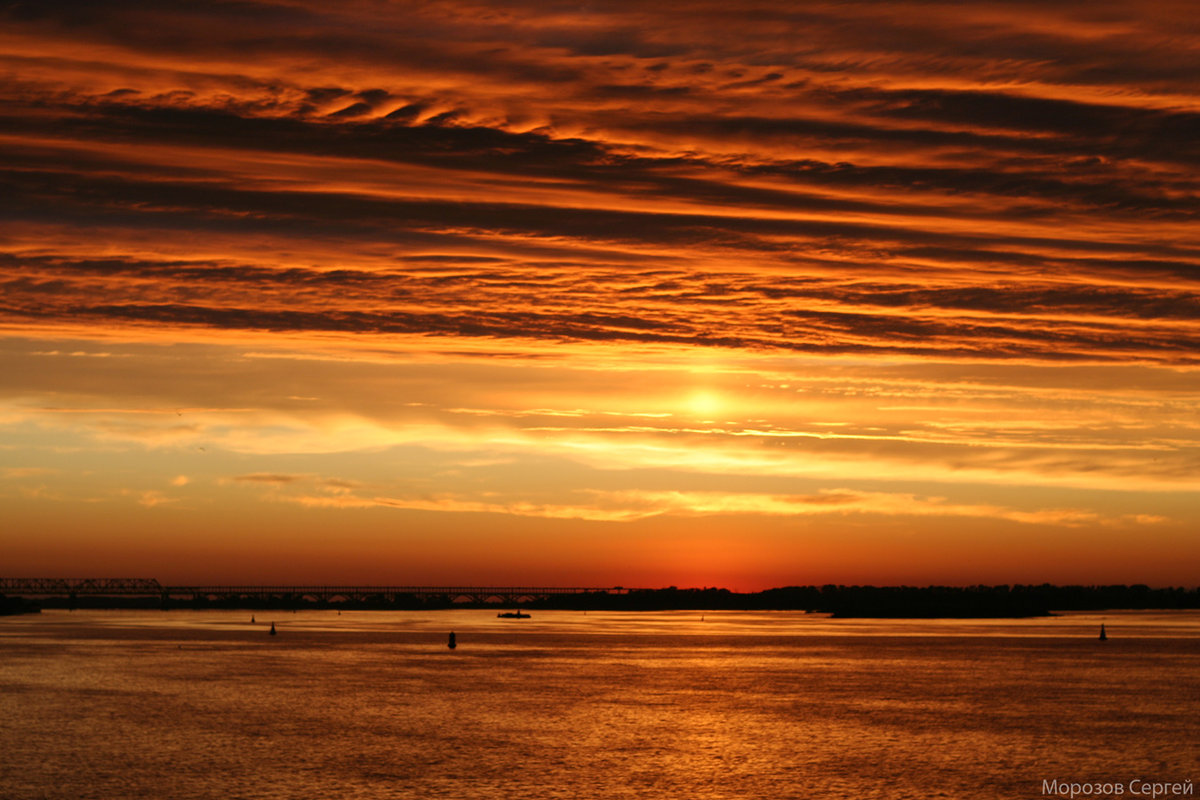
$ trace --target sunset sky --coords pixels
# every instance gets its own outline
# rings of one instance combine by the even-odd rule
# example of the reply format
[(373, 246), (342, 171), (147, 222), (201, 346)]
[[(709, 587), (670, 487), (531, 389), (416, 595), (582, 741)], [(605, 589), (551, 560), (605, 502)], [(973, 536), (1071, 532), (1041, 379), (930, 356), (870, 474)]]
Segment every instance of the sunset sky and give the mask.
[(1200, 17), (1193, 2), (483, 2), (479, 1), (0, 2), (0, 574), (10, 577), (154, 577), (163, 582), (312, 582), (762, 587), (830, 583), (1136, 583), (1195, 586), (1200, 569)]

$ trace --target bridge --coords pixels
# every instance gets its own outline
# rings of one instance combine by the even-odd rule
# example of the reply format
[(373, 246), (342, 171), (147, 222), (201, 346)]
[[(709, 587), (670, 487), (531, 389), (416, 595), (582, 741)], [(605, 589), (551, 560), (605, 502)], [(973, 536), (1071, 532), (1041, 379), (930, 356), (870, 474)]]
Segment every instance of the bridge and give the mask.
[(326, 603), (336, 602), (393, 604), (399, 600), (442, 603), (501, 604), (526, 604), (566, 595), (605, 594), (626, 594), (629, 590), (623, 587), (487, 587), (454, 585), (438, 586), (368, 585), (216, 585), (166, 586), (153, 579), (122, 578), (51, 579), (47, 578), (0, 578), (0, 595), (31, 597), (85, 597), (152, 596), (160, 598), (164, 604), (172, 601), (211, 601), (221, 603), (243, 601), (261, 603), (313, 602)]

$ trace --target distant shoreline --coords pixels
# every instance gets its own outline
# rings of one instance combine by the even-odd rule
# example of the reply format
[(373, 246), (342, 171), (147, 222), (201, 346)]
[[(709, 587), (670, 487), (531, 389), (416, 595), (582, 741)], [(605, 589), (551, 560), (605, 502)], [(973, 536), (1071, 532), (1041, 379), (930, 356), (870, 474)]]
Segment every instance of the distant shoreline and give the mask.
[(1054, 611), (1200, 609), (1200, 588), (1151, 588), (1145, 585), (1065, 586), (1037, 585), (890, 587), (833, 585), (783, 587), (747, 594), (716, 588), (692, 589), (632, 589), (619, 594), (596, 592), (557, 595), (525, 603), (459, 602), (449, 599), (397, 595), (389, 598), (371, 598), (345, 601), (299, 597), (275, 598), (257, 601), (245, 598), (174, 600), (151, 596), (0, 597), (0, 614), (29, 613), (46, 608), (113, 609), (223, 609), (266, 610), (277, 609), (432, 610), (456, 608), (510, 608), (571, 610), (654, 611), (682, 610), (799, 611), (830, 614), (833, 618), (920, 619), (992, 619), (1047, 617)]
[(40, 613), (41, 607), (39, 603), (20, 597), (13, 597), (11, 598), (0, 595), (0, 616), (14, 616), (18, 615)]

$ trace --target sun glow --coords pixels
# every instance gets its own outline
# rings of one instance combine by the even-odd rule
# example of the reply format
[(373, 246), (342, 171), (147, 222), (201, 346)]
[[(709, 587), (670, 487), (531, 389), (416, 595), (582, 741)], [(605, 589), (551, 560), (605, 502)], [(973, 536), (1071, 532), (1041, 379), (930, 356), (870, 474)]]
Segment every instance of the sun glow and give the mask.
[(685, 407), (691, 415), (702, 417), (711, 417), (721, 412), (728, 405), (721, 397), (712, 391), (700, 390), (689, 395), (685, 402)]

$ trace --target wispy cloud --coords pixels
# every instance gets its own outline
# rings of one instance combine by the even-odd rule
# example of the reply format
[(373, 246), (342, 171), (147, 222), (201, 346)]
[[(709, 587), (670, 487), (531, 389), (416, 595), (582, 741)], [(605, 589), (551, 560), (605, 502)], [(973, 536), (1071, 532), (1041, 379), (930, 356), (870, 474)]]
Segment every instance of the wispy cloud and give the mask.
[(870, 15), (836, 7), (741, 6), (735, 16), (702, 2), (669, 14), (616, 4), (580, 16), (515, 5), (484, 16), (467, 4), (329, 7), (303, 4), (160, 8), (154, 25), (128, 24), (148, 12), (111, 3), (102, 15), (46, 8), (7, 13), (6, 63), (24, 77), (6, 90), (5, 209), (25, 230), (0, 244), (8, 263), (3, 319), (24, 330), (169, 328), (193, 337), (207, 331), (648, 343), (819, 353), (1017, 360), (1194, 364), (1197, 341), (1197, 98), (1178, 65), (1188, 51), (1167, 3), (1133, 13), (1126, 4), (1096, 11), (1063, 4), (989, 12), (936, 3), (914, 19), (897, 5), (869, 3)]
[(889, 493), (828, 490), (810, 497), (745, 493), (668, 491), (652, 492), (632, 490), (615, 492), (591, 491), (584, 503), (539, 503), (516, 499), (503, 501), (448, 494), (419, 497), (407, 497), (310, 494), (305, 493), (276, 495), (274, 499), (308, 507), (342, 509), (381, 507), (405, 510), (497, 514), (554, 519), (574, 519), (603, 522), (631, 522), (660, 516), (699, 517), (727, 515), (742, 516), (796, 516), (864, 514), (890, 518), (955, 517), (1010, 521), (1022, 524), (1074, 527), (1101, 525), (1150, 525), (1168, 521), (1157, 515), (1123, 515), (1109, 518), (1088, 509), (1048, 508), (1027, 510), (991, 505), (955, 504), (943, 498)]
[(305, 480), (307, 476), (284, 474), (276, 474), (256, 473), (236, 476), (232, 478), (233, 481), (249, 483), (255, 483), (277, 485), (285, 485)]

